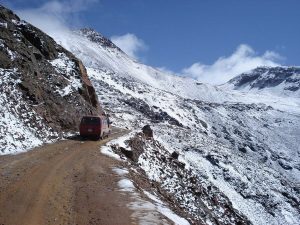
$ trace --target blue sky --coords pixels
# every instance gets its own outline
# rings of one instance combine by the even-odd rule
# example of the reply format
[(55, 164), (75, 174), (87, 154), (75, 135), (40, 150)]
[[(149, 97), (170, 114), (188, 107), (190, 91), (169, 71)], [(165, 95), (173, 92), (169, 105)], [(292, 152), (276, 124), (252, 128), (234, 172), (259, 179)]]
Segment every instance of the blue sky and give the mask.
[(300, 31), (299, 27), (300, 19), (300, 0), (294, 0), (175, 0), (77, 0), (51, 1), (29, 0), (13, 0), (1, 2), (6, 6), (19, 11), (34, 9), (38, 9), (50, 3), (60, 3), (65, 11), (59, 12), (64, 23), (73, 28), (84, 27), (91, 27), (104, 35), (113, 39), (129, 51), (132, 56), (150, 65), (179, 73), (184, 73), (197, 78), (197, 73), (214, 71), (222, 66), (230, 67), (237, 62), (235, 58), (240, 57), (238, 67), (242, 67), (240, 63), (244, 61), (249, 64), (243, 68), (264, 64), (269, 65), (281, 64), (286, 65), (300, 65), (299, 59), (300, 53)]

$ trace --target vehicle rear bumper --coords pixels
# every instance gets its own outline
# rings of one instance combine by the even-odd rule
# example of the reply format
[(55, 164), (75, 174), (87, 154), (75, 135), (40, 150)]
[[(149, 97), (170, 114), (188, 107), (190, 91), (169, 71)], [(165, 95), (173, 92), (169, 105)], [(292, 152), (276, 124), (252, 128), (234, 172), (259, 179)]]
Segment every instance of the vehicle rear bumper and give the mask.
[(92, 132), (84, 131), (80, 131), (80, 136), (85, 137), (100, 137), (100, 132)]

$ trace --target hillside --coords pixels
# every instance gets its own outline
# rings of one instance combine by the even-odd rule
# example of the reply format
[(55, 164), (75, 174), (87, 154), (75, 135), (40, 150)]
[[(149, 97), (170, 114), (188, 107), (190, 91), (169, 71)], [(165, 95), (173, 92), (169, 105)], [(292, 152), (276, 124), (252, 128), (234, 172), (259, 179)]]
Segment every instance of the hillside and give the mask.
[(0, 88), (1, 92), (0, 101), (0, 154), (4, 154), (23, 151), (50, 140), (62, 136), (62, 132), (76, 131), (79, 121), (77, 119), (86, 114), (97, 114), (101, 111), (95, 91), (87, 75), (86, 70), (81, 61), (77, 59), (74, 55), (59, 45), (50, 37), (40, 30), (26, 22), (21, 20), (12, 11), (0, 6)]
[[(137, 175), (146, 174), (155, 185), (154, 191), (187, 214), (188, 218), (201, 224), (295, 224), (300, 220), (299, 213), (300, 190), (299, 183), (300, 174), (298, 137), (300, 133), (299, 105), (286, 103), (284, 95), (279, 102), (276, 96), (247, 95), (238, 91), (227, 90), (223, 87), (214, 87), (199, 83), (191, 79), (178, 77), (167, 74), (133, 60), (111, 43), (102, 43), (100, 34), (86, 29), (77, 32), (54, 36), (55, 40), (74, 53), (86, 65), (89, 76), (104, 107), (109, 111), (115, 125), (134, 130), (130, 135), (108, 145), (111, 150), (122, 155), (122, 148), (132, 149), (139, 153), (128, 161), (137, 171)], [(141, 138), (139, 131), (145, 124), (150, 124), (154, 131), (154, 139), (148, 141)], [(175, 151), (179, 152), (180, 158), (173, 160), (170, 155)]]

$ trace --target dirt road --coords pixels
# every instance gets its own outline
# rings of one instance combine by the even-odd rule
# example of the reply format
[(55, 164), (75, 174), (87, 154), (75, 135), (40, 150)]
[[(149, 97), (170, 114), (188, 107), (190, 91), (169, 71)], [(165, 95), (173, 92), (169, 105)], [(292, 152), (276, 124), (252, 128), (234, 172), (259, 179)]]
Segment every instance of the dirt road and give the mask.
[(111, 169), (118, 166), (118, 162), (101, 154), (99, 150), (101, 145), (112, 139), (122, 135), (122, 133), (115, 133), (108, 139), (100, 141), (91, 141), (69, 140), (60, 141), (56, 143), (43, 146), (22, 154), (5, 156), (0, 157), (0, 225), (30, 225), (59, 224), (77, 224), (81, 225), (94, 224), (116, 225), (119, 224), (137, 224), (137, 221), (131, 216), (133, 212), (125, 206), (130, 202), (130, 197), (125, 194), (120, 192), (117, 183), (119, 179), (118, 175), (114, 174)]

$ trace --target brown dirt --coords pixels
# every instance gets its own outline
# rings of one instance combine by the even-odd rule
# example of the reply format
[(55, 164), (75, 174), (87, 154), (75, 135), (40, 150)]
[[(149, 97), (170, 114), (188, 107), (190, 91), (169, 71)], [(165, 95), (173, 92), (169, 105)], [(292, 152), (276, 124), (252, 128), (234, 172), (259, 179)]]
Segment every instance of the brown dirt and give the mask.
[(120, 177), (112, 172), (111, 167), (116, 167), (121, 163), (101, 154), (99, 150), (101, 145), (112, 139), (122, 135), (122, 131), (111, 135), (109, 139), (97, 141), (66, 140), (36, 148), (26, 153), (4, 156), (0, 157), (0, 225), (32, 225), (55, 224), (76, 224), (80, 225), (95, 224), (115, 225), (120, 224), (137, 224), (136, 219), (131, 216), (133, 212), (125, 206), (130, 203), (130, 197), (119, 190), (117, 183)]

